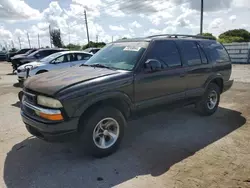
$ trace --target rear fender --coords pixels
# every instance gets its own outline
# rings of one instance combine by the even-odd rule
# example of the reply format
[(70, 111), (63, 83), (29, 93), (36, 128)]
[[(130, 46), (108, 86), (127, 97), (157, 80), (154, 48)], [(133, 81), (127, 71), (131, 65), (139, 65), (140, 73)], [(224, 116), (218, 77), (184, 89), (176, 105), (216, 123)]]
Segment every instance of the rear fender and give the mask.
[(206, 91), (208, 87), (208, 86), (213, 80), (218, 79), (218, 78), (223, 80), (223, 76), (219, 73), (217, 73), (212, 75), (211, 75), (207, 80), (204, 85), (203, 87), (204, 87)]

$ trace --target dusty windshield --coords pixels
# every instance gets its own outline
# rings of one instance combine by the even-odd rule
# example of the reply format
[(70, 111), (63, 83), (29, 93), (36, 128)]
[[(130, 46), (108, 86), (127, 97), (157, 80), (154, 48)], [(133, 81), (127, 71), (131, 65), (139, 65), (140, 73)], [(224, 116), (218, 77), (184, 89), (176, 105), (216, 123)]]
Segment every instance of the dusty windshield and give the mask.
[(120, 43), (115, 43), (109, 44), (101, 50), (89, 60), (84, 64), (89, 65), (93, 65), (97, 64), (104, 65), (104, 66), (116, 69), (127, 70), (132, 70), (139, 59), (145, 50), (147, 48), (148, 44), (147, 42), (122, 42)]

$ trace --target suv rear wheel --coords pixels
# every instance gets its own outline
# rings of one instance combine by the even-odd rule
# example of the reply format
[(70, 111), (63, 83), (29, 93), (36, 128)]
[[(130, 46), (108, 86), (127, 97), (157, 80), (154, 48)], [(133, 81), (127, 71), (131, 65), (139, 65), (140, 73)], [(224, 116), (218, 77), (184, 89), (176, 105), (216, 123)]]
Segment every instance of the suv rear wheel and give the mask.
[(196, 108), (197, 108), (199, 114), (207, 116), (214, 114), (218, 108), (218, 107), (220, 100), (220, 89), (218, 85), (214, 83), (210, 83), (207, 89), (207, 90), (201, 100), (196, 104)]
[(123, 115), (120, 111), (113, 107), (99, 107), (99, 109), (92, 113), (90, 117), (86, 121), (80, 122), (80, 128), (81, 132), (80, 139), (80, 143), (83, 147), (85, 153), (85, 151), (89, 154), (95, 157), (105, 157), (115, 152), (118, 148), (122, 139), (124, 132), (124, 128), (126, 121)]

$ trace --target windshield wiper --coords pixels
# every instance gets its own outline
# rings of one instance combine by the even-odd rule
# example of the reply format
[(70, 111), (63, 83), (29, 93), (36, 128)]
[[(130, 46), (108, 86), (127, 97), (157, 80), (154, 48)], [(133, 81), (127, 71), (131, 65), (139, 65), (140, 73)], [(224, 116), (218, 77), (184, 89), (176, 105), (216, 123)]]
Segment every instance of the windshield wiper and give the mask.
[(113, 70), (116, 69), (102, 64), (91, 64), (93, 65), (88, 65), (92, 67), (105, 68)]
[(83, 66), (88, 66), (89, 68), (90, 65), (85, 64), (81, 64), (80, 67)]

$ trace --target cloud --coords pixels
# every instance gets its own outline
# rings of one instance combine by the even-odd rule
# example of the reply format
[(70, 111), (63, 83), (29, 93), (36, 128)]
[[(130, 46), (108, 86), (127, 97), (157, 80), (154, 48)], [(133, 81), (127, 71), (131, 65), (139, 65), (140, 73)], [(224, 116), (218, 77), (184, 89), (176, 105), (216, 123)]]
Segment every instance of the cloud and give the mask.
[[(229, 9), (231, 7), (233, 0), (208, 0), (210, 1), (205, 0), (204, 3), (204, 11), (207, 12), (211, 12), (220, 11), (224, 9)], [(196, 10), (200, 11), (201, 3), (201, 1), (199, 0), (200, 1), (195, 0), (197, 1), (190, 1), (190, 8)], [(186, 0), (182, 0), (183, 3)]]
[(132, 33), (134, 33), (134, 30), (130, 28), (129, 27), (129, 32)]
[(233, 0), (233, 3), (232, 3), (234, 7), (241, 7), (250, 8), (250, 1), (248, 0)]
[(23, 1), (19, 0), (1, 0), (0, 5), (0, 19), (5, 20), (26, 20), (39, 19), (41, 16), (40, 12), (37, 10), (31, 7)]
[(109, 25), (110, 30), (119, 31), (125, 31), (126, 30), (123, 26), (119, 25), (121, 26), (117, 26)]
[(211, 33), (213, 29), (217, 29), (221, 27), (222, 27), (223, 23), (223, 19), (221, 18), (217, 18), (215, 19), (210, 23), (208, 28), (210, 29), (208, 30), (211, 30)]
[(4, 27), (0, 27), (0, 38), (6, 40), (7, 38), (7, 40), (12, 38), (12, 34), (8, 29), (7, 31)]
[(233, 15), (229, 17), (229, 19), (232, 23), (235, 22), (236, 18), (237, 18), (236, 15)]
[(141, 28), (143, 26), (140, 24), (136, 21), (132, 22), (131, 24), (129, 24), (131, 28)]
[(119, 10), (120, 6), (119, 8), (119, 4), (114, 4), (106, 8), (105, 9), (105, 13), (113, 17), (125, 17), (125, 15), (123, 11)]

